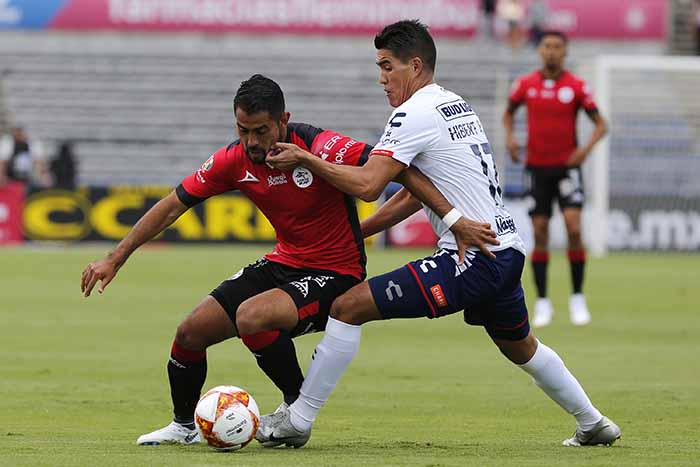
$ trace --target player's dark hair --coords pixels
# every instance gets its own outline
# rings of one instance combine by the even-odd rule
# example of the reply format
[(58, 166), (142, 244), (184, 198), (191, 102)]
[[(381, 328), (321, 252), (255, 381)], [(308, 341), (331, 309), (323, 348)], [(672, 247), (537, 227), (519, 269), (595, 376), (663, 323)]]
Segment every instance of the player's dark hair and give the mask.
[(556, 30), (546, 30), (541, 33), (541, 35), (539, 41), (538, 40), (538, 45), (547, 37), (557, 37), (561, 39), (564, 43), (564, 44), (568, 44), (568, 37), (563, 32)]
[(260, 112), (268, 112), (273, 119), (279, 119), (285, 110), (285, 102), (283, 93), (279, 85), (271, 79), (259, 74), (255, 74), (247, 80), (242, 82), (234, 98), (234, 113), (239, 107), (248, 114), (254, 114)]
[(374, 43), (376, 49), (386, 49), (391, 51), (393, 55), (400, 59), (403, 63), (407, 63), (412, 57), (420, 57), (425, 65), (433, 72), (435, 71), (437, 54), (435, 44), (428, 30), (427, 26), (423, 24), (418, 20), (402, 20), (386, 26), (382, 31), (375, 36)]

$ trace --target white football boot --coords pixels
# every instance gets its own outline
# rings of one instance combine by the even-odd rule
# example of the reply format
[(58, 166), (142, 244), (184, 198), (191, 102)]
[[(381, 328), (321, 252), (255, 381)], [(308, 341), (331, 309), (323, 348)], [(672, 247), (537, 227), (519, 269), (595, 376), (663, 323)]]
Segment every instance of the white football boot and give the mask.
[(554, 312), (551, 302), (548, 298), (538, 298), (535, 304), (535, 314), (533, 319), (531, 323), (533, 327), (537, 328), (546, 326), (551, 323)]
[(591, 321), (591, 316), (587, 306), (585, 298), (583, 294), (580, 293), (576, 294), (572, 294), (569, 300), (570, 321), (577, 326), (583, 326), (589, 324)]
[(310, 438), (311, 434), (311, 428), (305, 431), (298, 430), (292, 423), (289, 409), (282, 412), (280, 417), (276, 418), (272, 427), (272, 432), (269, 436), (270, 441), (296, 448), (300, 448), (306, 444)]
[(183, 444), (187, 445), (201, 442), (198, 430), (185, 427), (174, 421), (165, 427), (147, 434), (140, 436), (137, 440), (137, 445), (150, 445), (173, 444)]
[(572, 437), (563, 441), (562, 445), (571, 447), (590, 446), (601, 445), (610, 446), (621, 437), (621, 430), (615, 423), (605, 416), (590, 430), (584, 431), (577, 429)]
[(283, 401), (273, 413), (261, 416), (259, 427), (256, 433), (256, 440), (261, 443), (265, 447), (275, 447), (284, 443), (280, 441), (271, 441), (270, 439), (275, 425), (280, 422), (286, 412), (288, 412), (289, 405)]

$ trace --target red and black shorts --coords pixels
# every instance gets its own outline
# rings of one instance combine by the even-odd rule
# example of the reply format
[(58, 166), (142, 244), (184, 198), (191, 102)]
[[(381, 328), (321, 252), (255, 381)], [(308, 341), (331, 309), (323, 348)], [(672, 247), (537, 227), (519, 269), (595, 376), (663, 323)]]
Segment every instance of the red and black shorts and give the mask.
[(581, 169), (577, 167), (528, 167), (525, 171), (525, 181), (526, 194), (529, 205), (529, 212), (530, 216), (539, 215), (551, 217), (552, 213), (552, 206), (555, 198), (558, 202), (560, 209), (575, 208), (582, 208), (585, 199)]
[(335, 298), (339, 296), (361, 281), (357, 278), (328, 271), (295, 268), (263, 258), (240, 270), (230, 278), (224, 281), (210, 293), (222, 306), (234, 324), (238, 307), (246, 300), (256, 295), (275, 288), (281, 289), (291, 297), (297, 308), (299, 320), (296, 326), (290, 333), (292, 337), (325, 330), (331, 305)]

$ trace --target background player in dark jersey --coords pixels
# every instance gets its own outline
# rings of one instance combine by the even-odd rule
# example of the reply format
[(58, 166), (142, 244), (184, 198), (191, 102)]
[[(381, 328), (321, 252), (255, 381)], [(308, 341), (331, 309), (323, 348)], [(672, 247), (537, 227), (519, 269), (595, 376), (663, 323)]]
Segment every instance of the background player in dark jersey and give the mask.
[[(520, 162), (520, 147), (512, 132), (515, 111), (523, 104), (527, 107), (528, 136), (526, 166), (526, 183), (531, 204), (530, 214), (534, 232), (535, 246), (531, 258), (538, 295), (532, 324), (536, 327), (548, 325), (552, 320), (553, 308), (547, 296), (547, 280), (549, 229), (553, 199), (557, 199), (563, 214), (568, 236), (568, 256), (570, 264), (573, 291), (569, 303), (571, 321), (576, 325), (584, 325), (590, 323), (590, 316), (582, 290), (585, 262), (585, 253), (581, 232), (581, 210), (584, 200), (581, 165), (596, 144), (606, 134), (606, 124), (593, 99), (589, 86), (581, 79), (564, 68), (564, 62), (567, 52), (567, 37), (560, 32), (548, 31), (543, 34), (538, 49), (543, 65), (542, 69), (521, 77), (514, 82), (503, 121), (507, 137), (507, 147), (514, 162)], [(582, 107), (596, 127), (586, 145), (579, 146), (576, 134), (576, 123), (578, 112)]]
[[(290, 115), (285, 109), (283, 93), (276, 82), (257, 74), (241, 85), (234, 99), (234, 109), (239, 140), (215, 152), (196, 172), (184, 179), (176, 189), (147, 212), (118, 246), (102, 260), (88, 264), (82, 275), (81, 289), (88, 297), (98, 280), (100, 294), (135, 250), (170, 225), (189, 208), (211, 196), (232, 190), (240, 190), (258, 206), (275, 228), (278, 243), (270, 253), (221, 283), (178, 326), (168, 365), (168, 371), (175, 418), (168, 426), (139, 437), (137, 444), (190, 443), (199, 441), (194, 425), (194, 410), (206, 377), (206, 348), (229, 338), (239, 336), (257, 358), (257, 363), (283, 393), (283, 407), (295, 400), (304, 379), (291, 338), (324, 329), (333, 299), (364, 279), (366, 258), (354, 200), (302, 167), (289, 171), (280, 171), (265, 164), (265, 158), (272, 145), (279, 142), (294, 143), (321, 158), (332, 154), (335, 165), (363, 165), (371, 147), (342, 135), (303, 124), (288, 123)], [(414, 188), (431, 207), (435, 203), (449, 205), (439, 192), (418, 172), (406, 173), (403, 181)], [(471, 237), (467, 243), (479, 244), (478, 235), (490, 238), (489, 225), (474, 223), (465, 228), (463, 238)]]

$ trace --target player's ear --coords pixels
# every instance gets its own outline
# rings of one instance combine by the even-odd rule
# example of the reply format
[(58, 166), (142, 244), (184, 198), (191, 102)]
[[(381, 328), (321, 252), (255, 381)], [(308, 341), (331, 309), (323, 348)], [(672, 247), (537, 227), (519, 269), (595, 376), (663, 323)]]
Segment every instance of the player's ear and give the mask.
[(290, 112), (283, 112), (280, 118), (280, 123), (283, 125), (287, 125), (289, 121), (291, 115)]
[(417, 76), (421, 74), (423, 70), (424, 65), (421, 58), (419, 57), (412, 57), (409, 63), (409, 67), (410, 66), (414, 76)]

